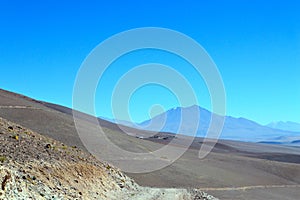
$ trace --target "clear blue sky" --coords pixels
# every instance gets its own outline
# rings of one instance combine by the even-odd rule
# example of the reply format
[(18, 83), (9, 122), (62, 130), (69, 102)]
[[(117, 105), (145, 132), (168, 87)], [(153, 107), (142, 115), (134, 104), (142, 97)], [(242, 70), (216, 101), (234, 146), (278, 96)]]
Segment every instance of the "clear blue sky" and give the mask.
[[(192, 37), (204, 47), (216, 63), (222, 76), (227, 94), (227, 114), (232, 116), (249, 118), (263, 124), (273, 121), (293, 121), (300, 122), (300, 16), (299, 12), (300, 8), (298, 1), (260, 1), (256, 0), (226, 1), (157, 1), (82, 1), (78, 4), (73, 1), (24, 1), (2, 0), (0, 4), (0, 63), (1, 71), (0, 84), (1, 88), (24, 94), (34, 98), (60, 104), (71, 107), (73, 84), (78, 70), (82, 62), (91, 50), (102, 41), (116, 33), (130, 29), (140, 27), (154, 26), (174, 29)], [(176, 99), (167, 91), (155, 86), (141, 88), (131, 99), (130, 108), (134, 120), (141, 121), (147, 118), (150, 104), (161, 103), (166, 109), (177, 106)], [(119, 60), (120, 64), (125, 62), (139, 63), (155, 59), (155, 52), (138, 53), (134, 56)], [(101, 99), (107, 93), (97, 94), (97, 114), (107, 117), (112, 117), (110, 111), (106, 105), (110, 98)], [(201, 106), (210, 109), (209, 95), (199, 81), (200, 92), (197, 93)], [(115, 73), (108, 74), (106, 91), (109, 95), (109, 89), (117, 79)], [(180, 67), (180, 61), (175, 62), (176, 57), (168, 64)], [(161, 97), (154, 100), (150, 92), (156, 92)], [(188, 70), (185, 75), (190, 76)]]

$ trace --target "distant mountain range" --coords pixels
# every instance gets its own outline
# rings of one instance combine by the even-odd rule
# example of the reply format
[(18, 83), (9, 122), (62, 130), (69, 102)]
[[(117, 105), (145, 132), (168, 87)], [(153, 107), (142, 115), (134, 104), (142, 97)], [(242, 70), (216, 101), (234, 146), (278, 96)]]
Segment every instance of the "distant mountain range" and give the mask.
[[(197, 132), (197, 137), (204, 137), (207, 133), (210, 123), (212, 115), (219, 115), (214, 114), (207, 110), (198, 106), (194, 105), (189, 107), (179, 107), (171, 109), (149, 120), (143, 122), (137, 125), (134, 125), (130, 122), (114, 120), (114, 122), (124, 125), (146, 130), (163, 132), (178, 133), (186, 135), (191, 135), (191, 127), (197, 117), (195, 114), (199, 113), (199, 122)], [(273, 127), (261, 125), (253, 121), (243, 118), (237, 118), (226, 115), (223, 129), (220, 137), (221, 139), (234, 140), (249, 142), (255, 142), (277, 144), (293, 145), (300, 146), (300, 131), (280, 130), (277, 125)], [(182, 126), (180, 127), (182, 112), (186, 117), (182, 123)], [(181, 130), (179, 132), (179, 126)]]
[(298, 123), (288, 121), (286, 122), (281, 121), (277, 122), (273, 122), (269, 124), (267, 124), (268, 127), (277, 129), (291, 131), (300, 132), (300, 124)]

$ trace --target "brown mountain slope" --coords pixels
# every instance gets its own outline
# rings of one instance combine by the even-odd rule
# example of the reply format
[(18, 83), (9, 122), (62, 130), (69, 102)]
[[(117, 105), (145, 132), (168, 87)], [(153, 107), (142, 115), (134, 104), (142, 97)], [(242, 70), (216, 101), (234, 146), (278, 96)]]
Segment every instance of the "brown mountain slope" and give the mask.
[(1, 143), (0, 148), (0, 181), (1, 185), (0, 194), (0, 199), (86, 199), (153, 199), (193, 199), (197, 197), (200, 199), (215, 199), (207, 194), (195, 190), (175, 189), (160, 189), (140, 187), (131, 179), (125, 175), (116, 168), (108, 164), (99, 161), (89, 154), (77, 148), (67, 146), (62, 143), (47, 137), (40, 135), (21, 126), (0, 118), (0, 139)]

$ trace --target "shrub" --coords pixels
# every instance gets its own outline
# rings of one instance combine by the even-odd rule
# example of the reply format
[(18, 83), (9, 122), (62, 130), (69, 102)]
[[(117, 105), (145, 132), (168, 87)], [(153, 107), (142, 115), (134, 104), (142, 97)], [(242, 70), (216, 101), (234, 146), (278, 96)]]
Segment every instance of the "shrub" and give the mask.
[(0, 162), (2, 163), (6, 161), (8, 159), (4, 156), (0, 156)]

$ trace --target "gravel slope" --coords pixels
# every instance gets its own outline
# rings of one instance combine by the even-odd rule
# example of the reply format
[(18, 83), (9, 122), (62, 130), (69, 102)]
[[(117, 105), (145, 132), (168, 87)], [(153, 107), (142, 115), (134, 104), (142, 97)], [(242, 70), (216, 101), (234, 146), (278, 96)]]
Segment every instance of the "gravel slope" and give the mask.
[(106, 163), (100, 162), (92, 156), (76, 147), (71, 147), (67, 146), (62, 143), (36, 133), (21, 126), (0, 118), (0, 182), (1, 186), (0, 193), (0, 199), (5, 199), (9, 200), (18, 199), (99, 199), (103, 200), (107, 199), (111, 200), (118, 199), (150, 199), (166, 200), (211, 199), (215, 198), (197, 190), (179, 189), (160, 189), (156, 188), (142, 187), (135, 183), (134, 180), (126, 176), (118, 169)]

